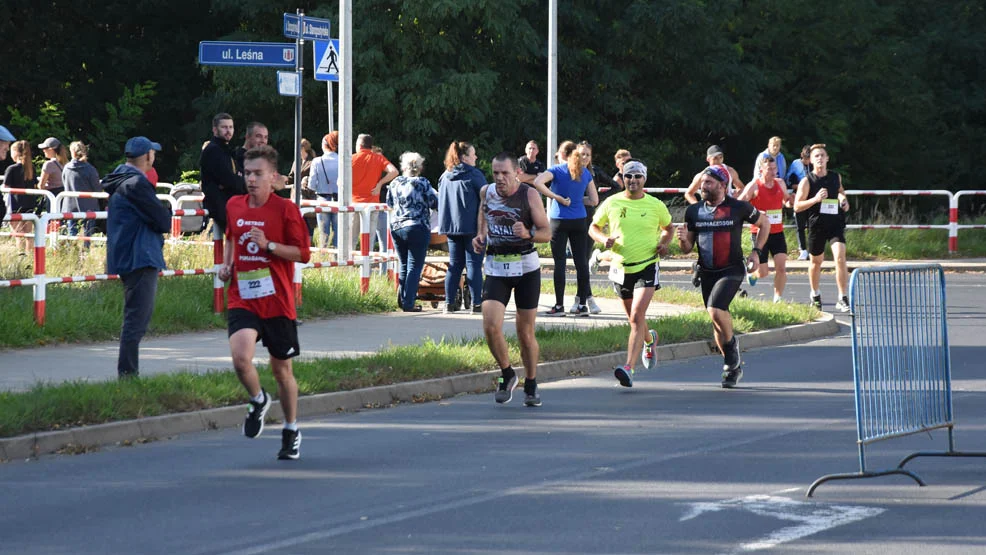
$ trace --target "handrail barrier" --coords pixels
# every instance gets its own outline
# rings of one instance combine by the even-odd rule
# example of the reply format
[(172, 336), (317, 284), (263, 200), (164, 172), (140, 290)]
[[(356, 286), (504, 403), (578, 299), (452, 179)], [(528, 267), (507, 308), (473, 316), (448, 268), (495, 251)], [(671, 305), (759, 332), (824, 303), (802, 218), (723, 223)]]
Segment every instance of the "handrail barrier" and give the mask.
[[(828, 481), (866, 478), (898, 474), (912, 478), (921, 486), (926, 485), (918, 475), (902, 467), (915, 457), (986, 457), (986, 453), (955, 451), (953, 434), (954, 422), (953, 415), (944, 272), (940, 264), (892, 266), (854, 270), (850, 282), (850, 304), (852, 320), (852, 344), (859, 471), (854, 473), (831, 474), (820, 477), (811, 484), (806, 495), (810, 497), (818, 486)], [(948, 431), (947, 451), (918, 451), (905, 457), (896, 468), (874, 471), (866, 470), (865, 446), (873, 442), (910, 435), (946, 427)]]

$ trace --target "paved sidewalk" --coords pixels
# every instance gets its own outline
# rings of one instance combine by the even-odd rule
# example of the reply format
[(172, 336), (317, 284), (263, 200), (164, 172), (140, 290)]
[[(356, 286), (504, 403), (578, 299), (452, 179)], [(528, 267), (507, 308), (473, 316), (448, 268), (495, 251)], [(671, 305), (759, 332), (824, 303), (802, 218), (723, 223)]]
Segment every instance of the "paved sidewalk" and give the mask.
[[(389, 344), (399, 345), (418, 344), (425, 338), (473, 338), (483, 336), (481, 315), (463, 312), (447, 315), (425, 303), (422, 313), (389, 313), (333, 317), (327, 319), (306, 321), (299, 329), (302, 358), (341, 357), (374, 353)], [(23, 390), (40, 381), (55, 383), (70, 380), (116, 380), (117, 341), (89, 344), (70, 344), (4, 351), (0, 352), (0, 390)], [(200, 372), (232, 368), (226, 333), (223, 329), (147, 338), (141, 343), (140, 360), (140, 374), (147, 375), (185, 370)], [(569, 316), (562, 318), (539, 315), (537, 325), (545, 327), (567, 326), (580, 328), (620, 324), (627, 322), (619, 299), (596, 298), (604, 313), (587, 318)], [(656, 302), (651, 304), (648, 316), (655, 317), (684, 313), (694, 309)], [(514, 336), (514, 308), (512, 302), (507, 311), (505, 331)], [(542, 295), (539, 310), (547, 310), (554, 301), (553, 295)], [(260, 344), (256, 361), (263, 363), (267, 361), (266, 349)]]

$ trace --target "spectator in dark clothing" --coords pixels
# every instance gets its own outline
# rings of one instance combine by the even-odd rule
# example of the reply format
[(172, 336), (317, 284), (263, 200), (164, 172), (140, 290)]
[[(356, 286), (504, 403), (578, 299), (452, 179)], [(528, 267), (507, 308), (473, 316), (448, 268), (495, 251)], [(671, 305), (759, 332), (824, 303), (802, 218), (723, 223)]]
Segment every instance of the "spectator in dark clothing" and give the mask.
[(200, 165), (204, 206), (213, 220), (224, 232), (226, 225), (226, 205), (229, 199), (236, 195), (246, 194), (245, 184), (242, 176), (237, 170), (229, 144), (234, 132), (233, 117), (226, 113), (219, 113), (213, 119), (213, 138), (206, 144), (200, 156)]
[(119, 378), (137, 377), (139, 370), (138, 360), (139, 344), (146, 331), (153, 312), (159, 271), (165, 268), (162, 234), (170, 230), (171, 213), (156, 197), (154, 188), (146, 178), (145, 172), (152, 167), (157, 152), (162, 146), (144, 137), (135, 137), (128, 140), (125, 147), (126, 162), (104, 178), (105, 191), (110, 193), (107, 228), (107, 273), (118, 274), (124, 286), (124, 306), (118, 362)]
[[(36, 188), (37, 181), (35, 175), (32, 159), (30, 143), (24, 139), (13, 143), (11, 147), (11, 156), (14, 162), (5, 171), (4, 186), (14, 189), (27, 189)], [(27, 254), (29, 237), (33, 245), (33, 224), (28, 221), (18, 221), (9, 223), (15, 235), (16, 246), (21, 255)], [(11, 214), (23, 213), (34, 213), (38, 206), (37, 201), (39, 197), (22, 194), (10, 193), (8, 197), (9, 208)]]
[(521, 171), (518, 175), (518, 180), (524, 183), (533, 184), (535, 178), (546, 169), (545, 165), (537, 159), (539, 148), (537, 143), (533, 140), (530, 140), (525, 147), (525, 155), (517, 160)]
[[(63, 169), (62, 177), (65, 190), (71, 192), (102, 192), (103, 188), (100, 182), (98, 172), (88, 161), (88, 147), (80, 141), (76, 141), (70, 144), (72, 159)], [(75, 212), (100, 211), (99, 199), (73, 198), (66, 198), (60, 208), (65, 211)], [(65, 222), (70, 236), (78, 235), (78, 228), (82, 227), (82, 237), (91, 237), (95, 229), (96, 220), (92, 219), (78, 221), (70, 220)], [(85, 248), (89, 247), (89, 241), (84, 241)]]
[(246, 134), (244, 140), (244, 144), (233, 151), (233, 157), (236, 164), (237, 172), (242, 175), (244, 171), (244, 159), (246, 151), (257, 146), (269, 144), (269, 132), (266, 126), (262, 123), (253, 121), (247, 124), (246, 129)]

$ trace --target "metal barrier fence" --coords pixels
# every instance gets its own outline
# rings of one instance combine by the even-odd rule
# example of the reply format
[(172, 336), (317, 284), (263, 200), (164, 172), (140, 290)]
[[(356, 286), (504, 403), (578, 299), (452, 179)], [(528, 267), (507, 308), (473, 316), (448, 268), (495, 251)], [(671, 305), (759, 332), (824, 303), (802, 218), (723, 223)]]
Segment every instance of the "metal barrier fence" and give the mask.
[[(850, 302), (852, 321), (852, 344), (859, 464), (859, 472), (825, 475), (814, 481), (806, 492), (808, 497), (823, 483), (833, 480), (857, 479), (897, 474), (909, 476), (921, 486), (925, 485), (919, 476), (903, 467), (911, 459), (924, 456), (986, 457), (986, 453), (960, 452), (954, 450), (952, 399), (944, 273), (941, 265), (929, 264), (860, 269), (854, 270), (850, 282)], [(903, 459), (895, 468), (876, 471), (866, 470), (865, 446), (874, 442), (932, 430), (940, 428), (948, 429), (948, 446), (946, 451), (916, 452)]]

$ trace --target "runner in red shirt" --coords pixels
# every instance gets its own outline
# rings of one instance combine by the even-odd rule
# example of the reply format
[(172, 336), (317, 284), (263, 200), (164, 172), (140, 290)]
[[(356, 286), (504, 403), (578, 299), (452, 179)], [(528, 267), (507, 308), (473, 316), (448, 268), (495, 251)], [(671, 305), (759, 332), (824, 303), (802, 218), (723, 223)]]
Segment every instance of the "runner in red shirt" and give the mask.
[(230, 349), (237, 376), (251, 397), (243, 431), (248, 438), (256, 438), (262, 433), (266, 414), (271, 404), (271, 398), (262, 388), (253, 361), (257, 341), (262, 340), (270, 355), (270, 365), (277, 384), (285, 422), (278, 459), (295, 461), (300, 455), (301, 435), (296, 423), (298, 388), (293, 374), (291, 358), (300, 354), (293, 289), (294, 262), (307, 262), (310, 258), (310, 244), (306, 226), (297, 207), (288, 200), (272, 194), (274, 181), (277, 177), (277, 152), (266, 144), (247, 150), (244, 157), (244, 176), (248, 195), (233, 196), (227, 203), (226, 242), (223, 265), (217, 274), (222, 281), (229, 280), (228, 327)]
[[(775, 303), (781, 301), (787, 278), (786, 274), (787, 244), (783, 229), (783, 206), (790, 206), (793, 197), (787, 189), (785, 182), (777, 177), (777, 166), (775, 158), (765, 153), (760, 160), (761, 176), (748, 184), (737, 198), (749, 202), (768, 217), (770, 224), (770, 233), (763, 249), (759, 254), (758, 277), (763, 278), (769, 274), (768, 259), (772, 255), (774, 262), (774, 294), (773, 299)], [(758, 231), (758, 226), (752, 225), (752, 231), (754, 242)], [(758, 279), (751, 274), (751, 286)]]

